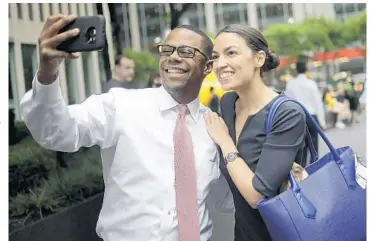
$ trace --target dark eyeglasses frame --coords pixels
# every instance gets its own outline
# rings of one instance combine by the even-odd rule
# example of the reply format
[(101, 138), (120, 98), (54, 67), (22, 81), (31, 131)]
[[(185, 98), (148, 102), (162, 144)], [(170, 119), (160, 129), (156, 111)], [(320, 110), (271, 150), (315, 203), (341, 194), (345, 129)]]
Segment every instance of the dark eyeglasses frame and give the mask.
[[(196, 52), (199, 52), (203, 57), (204, 55), (205, 60), (209, 60), (209, 58), (202, 52), (198, 49), (197, 48), (186, 45), (184, 45), (178, 46), (178, 47), (166, 44), (159, 44), (158, 46), (157, 44), (157, 49), (159, 56), (170, 56), (175, 52), (173, 51), (177, 51), (177, 54), (182, 58), (192, 58), (194, 57)], [(183, 47), (193, 49), (194, 51), (193, 55), (190, 57), (182, 57), (179, 51), (178, 50), (181, 48), (185, 48)], [(168, 52), (164, 54), (161, 51), (160, 53), (160, 48), (164, 46), (168, 46), (172, 48), (172, 52), (169, 54)]]

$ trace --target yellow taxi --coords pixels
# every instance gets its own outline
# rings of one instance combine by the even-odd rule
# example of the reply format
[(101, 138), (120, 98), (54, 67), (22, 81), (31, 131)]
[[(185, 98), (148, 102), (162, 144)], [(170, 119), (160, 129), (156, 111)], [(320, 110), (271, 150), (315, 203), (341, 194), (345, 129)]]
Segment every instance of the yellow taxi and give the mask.
[(210, 74), (206, 76), (201, 87), (199, 95), (200, 101), (203, 105), (207, 106), (210, 104), (211, 98), (211, 93), (210, 88), (213, 87), (214, 91), (220, 100), (223, 95), (224, 95), (225, 91), (223, 91), (218, 81), (214, 72), (211, 72)]

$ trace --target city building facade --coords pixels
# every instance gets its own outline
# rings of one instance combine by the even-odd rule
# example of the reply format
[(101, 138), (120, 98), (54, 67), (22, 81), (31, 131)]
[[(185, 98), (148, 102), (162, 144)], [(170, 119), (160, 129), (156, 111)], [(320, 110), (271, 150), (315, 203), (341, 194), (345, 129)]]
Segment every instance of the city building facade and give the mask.
[[(180, 19), (180, 24), (189, 24), (200, 28), (213, 35), (224, 26), (234, 23), (244, 23), (261, 30), (266, 29), (270, 24), (279, 23), (294, 23), (310, 17), (317, 17), (322, 16), (343, 21), (349, 17), (358, 13), (366, 8), (366, 3), (197, 3), (191, 5), (188, 10), (184, 12)], [(19, 119), (18, 103), (22, 97), (31, 87), (32, 80), (38, 67), (38, 53), (37, 48), (38, 36), (45, 20), (48, 16), (56, 13), (73, 14), (80, 16), (98, 14), (97, 4), (89, 3), (9, 3), (9, 108), (14, 109), (17, 119)], [(163, 40), (170, 31), (169, 18), (170, 9), (169, 4), (139, 3), (115, 3), (111, 4), (103, 3), (99, 4), (106, 19), (106, 28), (110, 66), (113, 67), (114, 57), (121, 49), (130, 48), (137, 51), (155, 51), (155, 46)], [(63, 95), (70, 104), (82, 102), (88, 96), (95, 93), (101, 93), (101, 86), (107, 79), (102, 52), (83, 53), (78, 60), (67, 61), (61, 65), (60, 72), (61, 87)], [(181, 8), (181, 4), (177, 4), (175, 7)]]
[[(338, 19), (343, 21), (349, 17), (359, 13), (366, 8), (366, 3), (198, 3), (193, 5), (180, 17), (180, 24), (189, 24), (204, 30), (208, 33), (215, 33), (225, 26), (234, 23), (244, 23), (261, 30), (266, 29), (270, 24), (281, 23), (291, 23), (298, 22), (310, 17), (318, 17), (323, 16), (333, 19)], [(132, 4), (125, 3), (123, 4), (114, 4), (118, 16), (121, 16), (118, 22), (121, 24), (120, 33), (124, 38), (117, 39), (124, 39), (123, 48), (133, 48), (139, 50), (149, 50), (164, 38), (169, 31), (169, 22), (166, 14), (170, 12), (169, 4), (138, 3)], [(179, 8), (182, 5), (178, 4)]]
[[(38, 52), (37, 47), (39, 34), (48, 16), (58, 13), (69, 14), (74, 14), (80, 16), (93, 15), (97, 14), (96, 4), (84, 3), (9, 3), (9, 44), (8, 48), (9, 60), (9, 75), (8, 79), (9, 87), (9, 108), (14, 109), (17, 119), (19, 119), (18, 105), (20, 100), (27, 91), (31, 89), (33, 78), (38, 68)], [(65, 61), (60, 68), (60, 80), (62, 92), (64, 97), (69, 104), (80, 103), (88, 96), (95, 93), (101, 93), (102, 80), (106, 80), (101, 54), (101, 52), (90, 52), (88, 53), (82, 53), (79, 59), (70, 61)], [(110, 25), (110, 21), (107, 21), (107, 29)], [(105, 9), (108, 9), (106, 5)]]

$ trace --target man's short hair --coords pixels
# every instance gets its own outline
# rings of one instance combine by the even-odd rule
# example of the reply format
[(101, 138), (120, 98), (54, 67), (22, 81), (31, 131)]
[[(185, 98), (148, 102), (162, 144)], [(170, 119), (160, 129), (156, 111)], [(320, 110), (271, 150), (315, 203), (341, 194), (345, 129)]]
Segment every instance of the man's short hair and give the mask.
[(132, 60), (131, 58), (123, 54), (120, 54), (116, 56), (115, 59), (115, 66), (120, 65), (121, 60), (122, 58), (126, 58)]
[(298, 61), (296, 64), (296, 71), (300, 74), (306, 73), (307, 69), (307, 63), (304, 61)]
[(202, 37), (203, 43), (202, 41), (204, 52), (204, 53), (207, 57), (209, 59), (213, 58), (212, 57), (213, 45), (214, 47), (213, 43), (207, 34), (201, 30), (197, 28), (190, 25), (180, 25), (176, 27), (173, 29), (178, 29), (180, 28), (187, 29), (198, 34)]

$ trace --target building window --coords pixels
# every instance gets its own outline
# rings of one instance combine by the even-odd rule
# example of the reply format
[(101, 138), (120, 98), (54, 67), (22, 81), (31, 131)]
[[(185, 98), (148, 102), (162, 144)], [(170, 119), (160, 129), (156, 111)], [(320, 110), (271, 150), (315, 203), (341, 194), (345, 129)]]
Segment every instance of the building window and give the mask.
[(53, 4), (51, 3), (49, 3), (49, 11), (50, 15), (54, 15), (53, 6)]
[[(262, 4), (257, 4), (257, 12), (259, 23), (259, 29), (262, 31), (267, 28), (269, 24), (280, 23), (286, 22), (285, 21), (285, 19), (288, 13), (284, 11), (284, 5), (281, 3), (260, 3)], [(286, 11), (288, 11), (287, 8)]]
[(241, 7), (239, 3), (225, 3), (227, 4), (222, 4), (223, 17), (223, 21), (224, 25), (236, 24), (240, 24), (242, 22), (241, 19)]
[(90, 4), (86, 3), (85, 2), (86, 15), (87, 15), (91, 14), (89, 12), (89, 6), (88, 5)]
[(263, 4), (257, 4), (257, 16), (259, 21), (261, 21), (264, 17), (262, 10), (262, 8)]
[(41, 22), (44, 22), (44, 17), (43, 4), (41, 3), (39, 3), (39, 13)]
[(205, 22), (206, 22), (205, 18), (204, 9), (205, 8), (204, 3), (198, 3), (197, 6), (197, 14), (199, 21), (199, 28), (205, 30), (206, 28)]
[(150, 51), (154, 52), (156, 49), (156, 45), (161, 42), (163, 34), (162, 35), (160, 25), (156, 24), (151, 25), (147, 26), (147, 37), (148, 47)]
[(222, 4), (220, 3), (214, 3), (215, 22), (216, 22), (217, 31), (219, 31), (224, 27), (223, 14)]
[(16, 76), (15, 65), (14, 46), (14, 44), (13, 43), (9, 43), (9, 60), (8, 64), (9, 72), (8, 78), (9, 87), (8, 91), (9, 97), (9, 101), (8, 106), (9, 104), (9, 109), (11, 109), (15, 108), (15, 103), (19, 102), (18, 101), (17, 94), (17, 85), (16, 80), (17, 80)]
[[(122, 50), (126, 48), (130, 48), (130, 26), (128, 8), (128, 4), (109, 3), (111, 4), (108, 4), (110, 13), (112, 33), (112, 37), (115, 48), (119, 53), (123, 51)], [(98, 12), (102, 13), (103, 12), (102, 7), (102, 5), (98, 5)]]
[(93, 15), (95, 15), (99, 14), (98, 7), (100, 5), (96, 4), (93, 4), (92, 9)]
[(241, 8), (243, 12), (244, 20), (244, 21), (247, 25), (249, 21), (248, 16), (248, 11), (247, 7), (248, 3), (243, 3)]
[(259, 30), (262, 31), (265, 29), (266, 25), (266, 20), (265, 22), (266, 16), (265, 18), (266, 14), (264, 3), (261, 3), (257, 4), (257, 14), (258, 20)]
[(200, 29), (205, 29), (205, 23), (204, 25), (205, 19), (204, 13), (204, 9), (203, 5), (205, 4), (200, 4), (192, 3), (190, 7), (185, 11), (181, 17), (180, 22), (182, 24), (188, 24), (196, 27)]
[(354, 3), (348, 3), (346, 4), (345, 5), (346, 9), (346, 13), (350, 13), (357, 12), (356, 8), (356, 4)]
[(129, 12), (128, 3), (125, 3), (123, 7), (123, 20), (124, 38), (124, 42), (123, 49), (126, 48), (131, 48), (131, 34), (129, 20), (129, 16), (130, 18)]
[(358, 5), (358, 11), (360, 11), (360, 12), (364, 10), (365, 8), (366, 10), (366, 4), (364, 3), (360, 3), (356, 4)]
[(334, 6), (335, 13), (337, 18), (341, 20), (341, 21), (345, 21), (348, 17), (355, 15), (357, 13), (361, 12), (366, 6), (366, 4), (354, 3), (335, 3)]
[(17, 13), (18, 19), (22, 19), (23, 18), (22, 13), (22, 8), (20, 3), (16, 3), (17, 9)]
[(76, 3), (77, 13), (78, 15), (82, 16), (83, 14), (82, 15), (81, 10), (80, 3)]
[(36, 45), (24, 44), (21, 45), (22, 60), (23, 64), (23, 68), (25, 84), (26, 91), (32, 89), (32, 82), (35, 74), (37, 70), (37, 58)]
[(68, 7), (68, 14), (72, 14), (72, 12), (71, 3), (67, 3)]
[(9, 61), (8, 69), (9, 73), (8, 74), (8, 93), (9, 101), (13, 101), (13, 92), (12, 83), (11, 72), (11, 68), (10, 63)]
[(146, 20), (146, 38), (148, 38), (141, 42), (146, 45), (147, 43), (148, 47), (148, 49), (153, 52), (156, 51), (156, 45), (161, 41), (164, 36), (164, 31), (165, 25), (164, 20), (162, 17), (164, 13), (164, 4), (149, 4), (145, 3), (143, 6), (145, 14)]
[(28, 3), (28, 8), (29, 18), (32, 22), (34, 18), (33, 17), (33, 4), (32, 3)]
[(345, 6), (341, 3), (335, 3), (334, 5), (334, 9), (336, 14), (343, 14), (344, 12), (343, 7)]
[(288, 8), (288, 15), (289, 17), (293, 17), (294, 16), (293, 11), (293, 4), (291, 3), (289, 3), (287, 4)]
[(273, 4), (275, 3), (269, 3), (271, 4), (266, 4), (264, 5), (266, 13), (266, 18), (279, 18), (284, 16), (283, 9), (283, 4), (279, 3)]
[(140, 45), (143, 49), (148, 50), (148, 44), (147, 31), (146, 20), (144, 3), (138, 3), (138, 7), (137, 8), (140, 24), (139, 23), (140, 37)]
[(92, 65), (91, 60), (92, 56), (91, 53), (87, 52), (84, 52), (80, 55), (82, 56), (83, 70), (84, 79), (85, 89), (85, 94), (86, 98), (93, 94), (92, 83), (91, 67)]
[(265, 9), (265, 21), (267, 25), (280, 22), (284, 22), (285, 20), (283, 8), (283, 4), (281, 3), (269, 3), (271, 4), (266, 4), (264, 5)]
[(116, 31), (114, 39), (119, 42), (117, 43), (118, 47), (117, 50), (121, 51), (126, 48), (131, 48), (131, 38), (129, 16), (129, 10), (128, 5), (129, 4), (126, 3), (122, 4), (114, 4), (115, 13), (116, 15), (116, 19), (112, 25), (114, 24), (115, 28), (118, 28), (114, 31)]
[(106, 74), (105, 69), (103, 53), (104, 52), (100, 51), (99, 50), (98, 55), (99, 69), (101, 85), (101, 89), (103, 90), (103, 87), (105, 83), (105, 82), (109, 81), (107, 79), (107, 72)]
[(240, 24), (247, 23), (248, 21), (247, 7), (245, 3), (216, 3), (214, 6), (215, 17), (217, 29), (217, 31), (221, 30), (224, 26), (232, 24)]
[(77, 84), (76, 81), (76, 67), (71, 60), (66, 60), (65, 63), (66, 74), (67, 80), (67, 86), (68, 98), (69, 104), (76, 104), (76, 89), (75, 85)]

